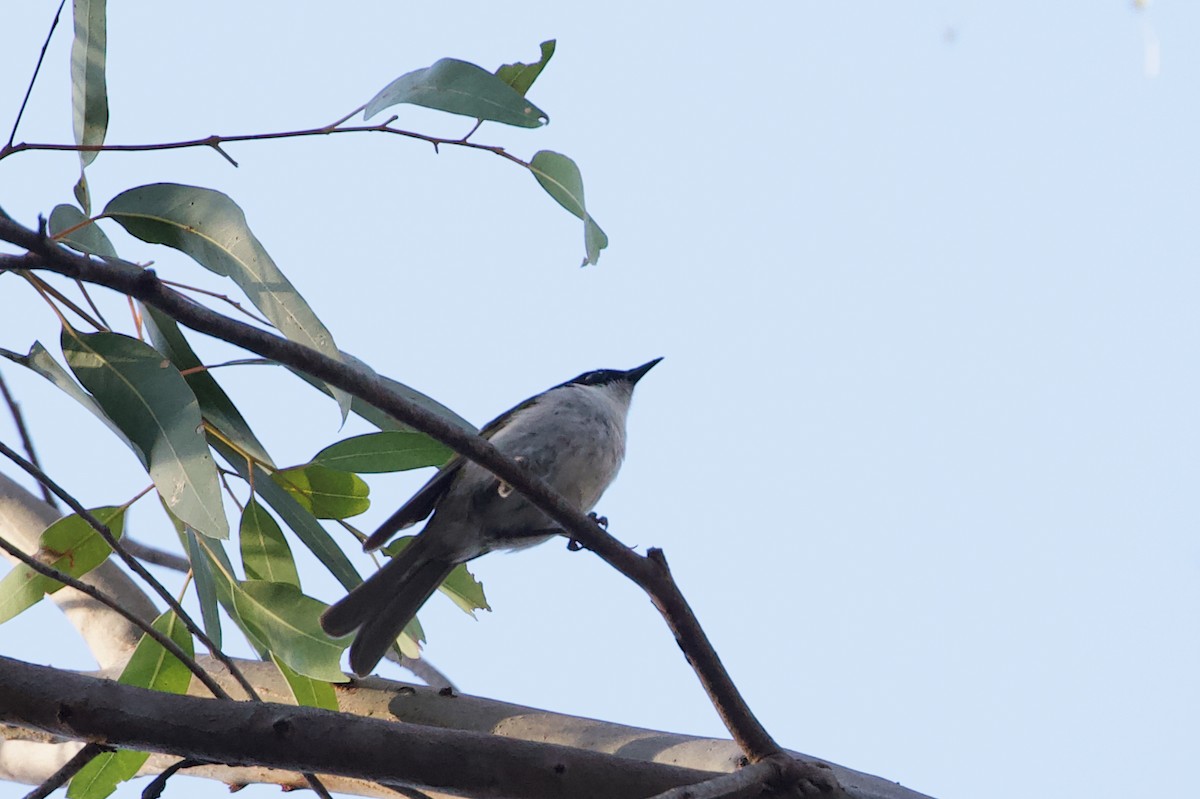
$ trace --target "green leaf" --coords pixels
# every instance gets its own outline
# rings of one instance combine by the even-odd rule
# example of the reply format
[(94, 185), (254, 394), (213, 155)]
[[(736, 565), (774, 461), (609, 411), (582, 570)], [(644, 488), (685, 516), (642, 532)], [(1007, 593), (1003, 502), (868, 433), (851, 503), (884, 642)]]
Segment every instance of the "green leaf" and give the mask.
[(356, 475), (314, 464), (307, 465), (272, 472), (272, 479), (318, 519), (344, 519), (363, 513), (370, 507), (368, 484)]
[[(340, 356), (331, 334), (275, 263), (249, 228), (243, 211), (225, 194), (209, 189), (179, 184), (158, 183), (127, 190), (111, 200), (101, 215), (114, 219), (133, 235), (147, 242), (162, 244), (180, 250), (211, 271), (232, 279), (263, 314), (285, 337), (338, 360)], [(329, 387), (345, 418), (349, 411), (349, 395), (336, 388)]]
[[(192, 674), (188, 668), (149, 636), (144, 634), (119, 679), (119, 683), (176, 694), (186, 693)], [(104, 753), (92, 760), (73, 777), (67, 789), (68, 799), (102, 799), (112, 793), (118, 784), (134, 777), (148, 758), (148, 753), (124, 750)], [(172, 610), (155, 620), (152, 626), (175, 642), (189, 656), (194, 654), (191, 634)]]
[(484, 120), (489, 120), (526, 128), (537, 128), (548, 122), (548, 116), (502, 79), (474, 64), (455, 59), (443, 58), (428, 67), (410, 72), (389, 83), (367, 103), (363, 119), (368, 119), (384, 109), (400, 103), (407, 103)]
[(144, 468), (148, 466), (148, 457), (107, 415), (93, 397), (77, 384), (67, 372), (39, 342), (35, 342), (27, 355), (23, 356), (0, 348), (0, 355), (10, 360), (26, 367), (43, 377), (81, 404), (114, 432), (137, 456)]
[(501, 66), (496, 72), (497, 76), (519, 93), (524, 96), (553, 56), (556, 43), (554, 39), (540, 43), (541, 57), (537, 62), (530, 64), (518, 62)]
[(244, 570), (248, 579), (291, 584), (299, 588), (300, 581), (291, 550), (278, 523), (252, 496), (242, 515), (239, 536)]
[[(346, 363), (364, 370), (381, 382), (385, 387), (418, 406), (435, 414), (471, 433), (477, 432), (477, 428), (449, 408), (430, 397), (404, 384), (380, 374), (358, 358), (343, 352), (341, 357)], [(369, 422), (382, 430), (395, 430), (412, 431), (412, 429), (376, 407), (357, 398), (352, 398), (351, 410)], [(294, 373), (311, 384), (328, 392), (317, 379), (294, 369)]]
[(178, 531), (187, 552), (191, 566), (205, 632), (218, 648), (222, 647), (223, 634), (221, 620), (218, 610), (216, 579), (208, 559), (199, 547), (197, 535), (180, 523)]
[(345, 472), (362, 473), (378, 473), (402, 471), (445, 464), (455, 454), (449, 448), (426, 435), (415, 431), (390, 431), (355, 436), (336, 443), (320, 451), (311, 461), (316, 464)]
[[(60, 204), (52, 210), (48, 224), (48, 232), (58, 241), (82, 253), (105, 257), (116, 257), (117, 253), (107, 236), (90, 218), (74, 206), (67, 204)], [(63, 235), (68, 229), (72, 232)]]
[(173, 318), (150, 306), (141, 305), (147, 330), (156, 349), (166, 355), (181, 373), (188, 371), (184, 378), (195, 394), (203, 417), (227, 439), (248, 455), (265, 464), (272, 465), (270, 457), (232, 401), (209, 371), (196, 368), (202, 365)]
[(577, 166), (570, 158), (556, 152), (544, 150), (536, 153), (530, 163), (530, 169), (539, 184), (561, 205), (571, 213), (584, 221), (586, 258), (583, 265), (597, 263), (600, 251), (608, 246), (608, 238), (587, 212), (581, 175)]
[[(73, 0), (74, 16), (74, 37), (71, 52), (72, 103), (75, 144), (86, 146), (103, 144), (107, 128), (109, 112), (107, 102), (106, 75), (106, 0)], [(80, 151), (80, 159), (85, 168), (99, 153)]]
[(465, 564), (460, 564), (451, 572), (443, 583), (440, 590), (452, 599), (463, 610), (473, 616), (475, 610), (492, 610), (484, 594), (483, 586), (468, 570)]
[(362, 579), (342, 549), (338, 546), (316, 518), (285, 490), (273, 481), (263, 469), (250, 465), (223, 442), (214, 442), (213, 447), (244, 479), (254, 485), (257, 494), (297, 536), (301, 541), (339, 581), (348, 591), (361, 584)]
[(251, 580), (240, 583), (234, 595), (234, 603), (241, 619), (256, 630), (261, 641), (290, 668), (305, 676), (330, 682), (345, 682), (347, 678), (339, 668), (341, 653), (349, 642), (348, 637), (339, 644), (330, 639), (320, 627), (319, 617), (328, 605), (303, 594), (294, 585)]
[[(111, 547), (82, 517), (73, 514), (56, 521), (42, 532), (36, 557), (39, 561), (73, 577), (81, 577), (105, 561), (111, 553)], [(56, 592), (64, 586), (61, 582), (42, 575), (23, 563), (17, 563), (0, 582), (0, 623), (9, 620), (38, 602), (44, 595)], [(118, 538), (122, 535), (125, 507), (107, 506), (93, 509), (89, 512)]]
[(339, 708), (335, 690), (330, 682), (315, 679), (299, 674), (285, 664), (276, 654), (272, 653), (271, 658), (287, 682), (298, 705), (321, 708), (337, 712)]
[(204, 435), (198, 402), (182, 376), (161, 353), (141, 341), (113, 333), (82, 334), (64, 327), (61, 344), (69, 366), (107, 414), (148, 458), (150, 475), (164, 501), (175, 515), (202, 534), (220, 538), (228, 537), (228, 523), (223, 511), (216, 469)]

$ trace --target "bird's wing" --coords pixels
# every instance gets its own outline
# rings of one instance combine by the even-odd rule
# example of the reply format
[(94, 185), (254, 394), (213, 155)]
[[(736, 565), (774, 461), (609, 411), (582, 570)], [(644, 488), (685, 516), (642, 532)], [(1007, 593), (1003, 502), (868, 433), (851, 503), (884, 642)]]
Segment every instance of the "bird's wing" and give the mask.
[[(455, 477), (467, 460), (459, 455), (455, 455), (415, 494), (377, 529), (363, 544), (364, 550), (368, 551), (379, 548), (398, 532), (412, 526), (429, 517), (442, 497), (449, 489)], [(541, 396), (538, 395), (521, 403), (485, 425), (479, 432), (480, 436), (489, 440), (518, 412), (532, 405)]]

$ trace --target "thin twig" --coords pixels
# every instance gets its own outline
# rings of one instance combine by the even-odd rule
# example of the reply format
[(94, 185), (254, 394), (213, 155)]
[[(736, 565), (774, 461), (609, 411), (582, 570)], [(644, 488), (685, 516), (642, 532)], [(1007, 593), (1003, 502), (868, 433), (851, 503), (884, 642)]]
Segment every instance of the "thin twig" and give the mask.
[(186, 558), (125, 537), (123, 544), (130, 554), (137, 558), (150, 564), (159, 566), (180, 572), (185, 573), (191, 570), (191, 564)]
[[(56, 299), (98, 330), (103, 331), (111, 329), (100, 321), (94, 319), (75, 303), (56, 288), (35, 275), (27, 274), (23, 276), (43, 298), (46, 302), (50, 303), (50, 298)], [(60, 311), (59, 317), (64, 318)]]
[(26, 269), (41, 268), (93, 282), (130, 295), (170, 315), (184, 325), (302, 371), (375, 405), (399, 420), (435, 438), (507, 482), (563, 528), (565, 532), (646, 591), (665, 620), (729, 732), (753, 763), (783, 751), (751, 711), (672, 577), (660, 550), (650, 550), (644, 558), (626, 547), (535, 476), (499, 452), (491, 443), (398, 396), (367, 370), (334, 359), (201, 306), (163, 285), (153, 271), (109, 259), (102, 263), (78, 255), (9, 220), (0, 218), (0, 238), (29, 249), (28, 255), (0, 256), (0, 268)]
[(85, 286), (81, 281), (75, 280), (76, 283), (84, 298), (93, 312), (103, 325), (104, 329), (112, 329), (111, 327), (87, 291)]
[(193, 286), (168, 280), (163, 280), (164, 283), (173, 287), (202, 294), (218, 299), (227, 303), (243, 314), (257, 322), (267, 326), (271, 326), (270, 322), (248, 310), (238, 302), (234, 300), (227, 295)]
[[(152, 638), (178, 659), (216, 696), (223, 699), (232, 699), (226, 691), (191, 657), (186, 654), (172, 639), (155, 629), (148, 623), (123, 607), (119, 602), (94, 587), (48, 565), (27, 554), (4, 538), (0, 536), (0, 548), (40, 574), (79, 591), (112, 609)], [(1, 442), (0, 448), (7, 449)]]
[(44, 799), (72, 778), (90, 762), (102, 753), (114, 751), (112, 747), (92, 742), (88, 742), (78, 752), (53, 774), (26, 795), (23, 799)]
[(187, 758), (183, 758), (169, 765), (152, 780), (142, 792), (141, 799), (158, 799), (165, 789), (167, 781), (176, 773), (181, 770), (210, 764), (208, 761)]
[(170, 592), (112, 535), (111, 531), (70, 494), (63, 489), (40, 469), (0, 442), (0, 453), (52, 490), (72, 511), (86, 521), (139, 577), (151, 587), (176, 614), (191, 633), (199, 639), (214, 657), (223, 664), (251, 698), (258, 698), (257, 692), (233, 662), (194, 621)]
[(107, 152), (135, 152), (160, 151), (206, 147), (213, 149), (236, 167), (236, 163), (221, 147), (226, 144), (253, 141), (260, 141), (350, 133), (385, 133), (426, 142), (437, 148), (442, 145), (454, 146), (490, 152), (526, 168), (530, 167), (529, 163), (510, 153), (502, 146), (481, 144), (460, 138), (454, 139), (434, 136), (392, 127), (393, 117), (381, 124), (340, 127), (326, 126), (297, 130), (250, 134), (228, 135), (212, 135), (200, 138), (167, 142), (126, 145), (91, 145), (23, 142), (18, 144), (12, 144), (0, 149), (0, 159), (24, 151)]
[(4, 150), (5, 152), (12, 147), (17, 131), (45, 57), (52, 36), (59, 22), (66, 0), (62, 0), (57, 10), (42, 47), (41, 51), (19, 110), (13, 125), (8, 142)]
[[(0, 374), (0, 392), (8, 406), (24, 448), (31, 462), (40, 467), (40, 463), (35, 450), (18, 403), (12, 395), (2, 374)], [(38, 483), (44, 501), (56, 511), (60, 510), (55, 497), (44, 484)]]

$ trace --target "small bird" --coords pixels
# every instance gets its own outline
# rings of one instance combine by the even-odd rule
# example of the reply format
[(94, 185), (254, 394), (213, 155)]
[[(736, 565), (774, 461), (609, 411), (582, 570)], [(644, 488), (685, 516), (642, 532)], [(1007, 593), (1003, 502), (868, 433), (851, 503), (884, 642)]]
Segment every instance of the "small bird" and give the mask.
[[(399, 531), (433, 515), (422, 531), (374, 574), (325, 611), (321, 618), (322, 629), (335, 638), (358, 631), (350, 649), (350, 666), (359, 677), (369, 674), (420, 608), (456, 566), (497, 549), (520, 549), (541, 543), (562, 532), (552, 520), (489, 471), (461, 456), (455, 456), (364, 542), (364, 550), (377, 549)], [(658, 358), (628, 371), (606, 369), (588, 372), (524, 401), (485, 426), (479, 433), (503, 453), (529, 470), (584, 513), (591, 510), (617, 475), (625, 453), (626, 421), (635, 384), (662, 359)]]

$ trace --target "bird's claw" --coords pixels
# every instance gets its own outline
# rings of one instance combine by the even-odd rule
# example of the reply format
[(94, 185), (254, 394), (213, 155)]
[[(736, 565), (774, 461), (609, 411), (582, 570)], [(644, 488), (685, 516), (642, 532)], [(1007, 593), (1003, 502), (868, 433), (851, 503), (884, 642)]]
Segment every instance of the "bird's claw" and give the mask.
[(582, 543), (575, 539), (569, 539), (567, 545), (567, 549), (572, 552), (576, 552), (582, 550), (584, 547)]
[(596, 523), (600, 528), (607, 530), (609, 523), (607, 517), (601, 516), (594, 512), (590, 512), (587, 516)]

